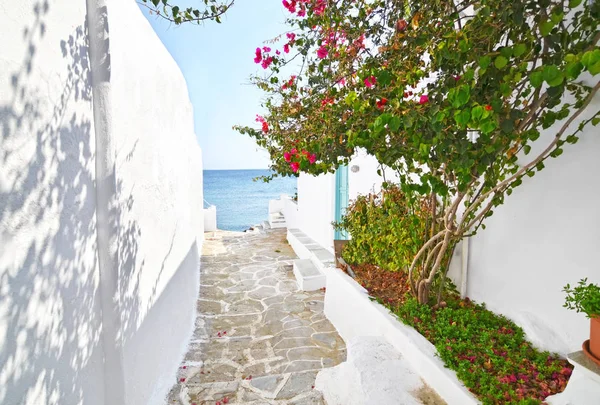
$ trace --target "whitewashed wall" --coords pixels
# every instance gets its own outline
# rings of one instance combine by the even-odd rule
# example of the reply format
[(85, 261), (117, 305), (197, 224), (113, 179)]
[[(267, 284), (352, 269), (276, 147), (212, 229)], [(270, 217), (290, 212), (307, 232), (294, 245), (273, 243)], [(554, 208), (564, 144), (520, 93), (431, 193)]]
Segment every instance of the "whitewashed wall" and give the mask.
[(103, 355), (98, 271), (96, 252), (95, 144), (90, 73), (85, 31), (86, 1), (27, 1), (3, 2), (0, 8), (0, 34), (3, 42), (0, 61), (0, 404), (50, 404), (104, 404)]
[(173, 384), (175, 372), (185, 352), (188, 338), (193, 331), (199, 282), (199, 247), (203, 233), (202, 165), (200, 150), (194, 133), (193, 114), (185, 80), (177, 65), (140, 11), (134, 0), (109, 0), (108, 5), (110, 37), (113, 131), (117, 156), (117, 194), (122, 208), (120, 218), (119, 284), (122, 321), (120, 330), (123, 346), (126, 403), (131, 405), (144, 404), (163, 405), (165, 395)]
[(335, 188), (335, 175), (331, 174), (316, 176), (305, 174), (301, 174), (298, 179), (298, 204), (297, 220), (298, 228), (326, 249), (333, 251), (333, 240), (334, 234), (331, 224), (334, 220)]
[[(587, 277), (593, 282), (600, 283), (600, 158), (600, 145), (599, 128), (590, 126), (576, 145), (565, 145), (564, 152), (559, 158), (549, 160), (544, 170), (532, 178), (524, 178), (523, 182), (486, 223), (488, 227), (470, 240), (467, 276), (467, 294), (470, 298), (487, 303), (490, 309), (504, 314), (515, 320), (538, 346), (564, 354), (580, 349), (582, 342), (589, 337), (589, 322), (584, 315), (561, 308), (564, 300), (563, 286), (568, 283), (575, 284), (579, 279)], [(587, 111), (598, 110), (600, 103), (598, 95)]]
[[(0, 5), (0, 34), (4, 40), (0, 60), (0, 403), (25, 405), (118, 404), (161, 404), (174, 378), (192, 328), (198, 284), (199, 250), (202, 234), (202, 167), (200, 151), (196, 143), (186, 85), (181, 73), (132, 0), (78, 0), (74, 1), (28, 0)], [(98, 157), (111, 157), (114, 197), (99, 194)], [(115, 230), (107, 237), (116, 243), (115, 266), (101, 266), (97, 260), (105, 249), (97, 231), (102, 227)], [(95, 220), (105, 207), (111, 222)], [(91, 21), (92, 43), (88, 39), (86, 16)], [(102, 204), (113, 197), (117, 204), (108, 208)], [(104, 25), (102, 35), (97, 35), (98, 21)], [(108, 289), (111, 275), (117, 283)], [(111, 149), (97, 150), (96, 143)]]
[[(335, 213), (335, 174), (329, 174), (316, 176), (301, 174), (298, 180), (298, 200), (297, 227), (325, 248), (333, 252), (333, 245), (334, 231), (332, 225)], [(376, 159), (362, 151), (358, 151), (349, 164), (348, 176), (349, 198), (351, 202), (360, 194), (365, 194), (371, 192), (379, 192), (384, 178), (377, 174), (378, 164)], [(359, 169), (356, 173), (350, 170), (354, 165)], [(393, 175), (389, 180), (393, 180)]]

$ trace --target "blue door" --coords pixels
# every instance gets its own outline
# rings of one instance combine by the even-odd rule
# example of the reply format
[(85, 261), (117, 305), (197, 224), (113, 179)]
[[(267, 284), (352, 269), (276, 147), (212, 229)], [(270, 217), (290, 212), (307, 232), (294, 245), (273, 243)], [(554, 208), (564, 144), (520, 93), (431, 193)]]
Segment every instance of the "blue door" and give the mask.
[[(349, 200), (348, 177), (348, 166), (341, 166), (336, 170), (335, 185), (335, 212), (334, 214), (335, 222), (341, 221), (342, 217), (345, 213), (348, 206)], [(335, 229), (334, 239), (339, 240), (349, 239), (348, 238), (347, 232)]]

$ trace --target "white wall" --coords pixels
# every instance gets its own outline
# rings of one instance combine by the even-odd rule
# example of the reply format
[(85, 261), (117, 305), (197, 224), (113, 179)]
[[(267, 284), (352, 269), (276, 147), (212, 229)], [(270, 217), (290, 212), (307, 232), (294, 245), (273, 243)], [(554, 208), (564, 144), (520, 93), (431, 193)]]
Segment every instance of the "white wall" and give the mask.
[(90, 70), (85, 32), (86, 1), (51, 1), (23, 0), (16, 2), (2, 2), (0, 9), (0, 34), (3, 43), (0, 55), (0, 404), (104, 405), (103, 355), (98, 269), (96, 255), (95, 139), (91, 95)]
[(199, 282), (199, 247), (203, 233), (202, 165), (200, 150), (193, 131), (193, 114), (185, 80), (176, 64), (138, 8), (134, 0), (112, 0), (107, 3), (110, 29), (113, 114), (113, 130), (117, 155), (117, 192), (121, 207), (120, 226), (120, 290), (126, 399), (128, 404), (162, 404), (185, 351), (194, 322)]
[[(0, 61), (0, 404), (163, 404), (192, 332), (199, 281), (199, 250), (203, 236), (202, 159), (193, 131), (193, 118), (185, 80), (133, 0), (87, 0), (69, 2), (30, 0), (0, 6), (0, 31), (5, 39)], [(102, 211), (108, 215), (97, 223), (114, 232), (107, 239), (116, 243), (114, 267), (97, 262), (107, 248), (97, 229), (96, 218)], [(100, 182), (97, 162), (106, 157), (110, 173)], [(114, 196), (101, 195), (96, 191), (112, 180)], [(91, 44), (86, 34), (86, 14), (90, 21)], [(116, 201), (116, 206), (104, 207), (104, 201)]]
[(298, 209), (297, 222), (298, 226), (303, 232), (325, 248), (333, 252), (333, 239), (334, 235), (333, 228), (331, 224), (334, 220), (335, 194), (335, 174), (329, 174), (314, 176), (307, 174), (301, 174), (298, 179)]
[[(470, 298), (487, 303), (491, 309), (509, 316), (525, 329), (529, 336), (538, 346), (564, 354), (580, 349), (582, 342), (589, 337), (589, 322), (584, 315), (561, 308), (564, 300), (563, 286), (568, 283), (575, 284), (579, 279), (588, 277), (591, 282), (600, 283), (600, 168), (598, 127), (590, 126), (576, 145), (565, 145), (564, 152), (559, 158), (549, 160), (544, 170), (531, 178), (524, 178), (522, 183), (486, 223), (487, 227), (470, 240), (467, 284), (467, 293)], [(600, 100), (598, 95), (587, 111), (599, 110)]]
[[(334, 231), (331, 224), (334, 220), (335, 204), (335, 174), (328, 174), (317, 176), (301, 174), (298, 180), (298, 204), (297, 227), (325, 248), (333, 252), (333, 245)], [(348, 177), (349, 198), (351, 203), (359, 194), (366, 194), (370, 192), (379, 192), (384, 178), (377, 174), (378, 164), (376, 159), (359, 150), (349, 164)], [(394, 180), (393, 174), (387, 173), (387, 181)], [(352, 166), (358, 166), (358, 172), (352, 172)]]

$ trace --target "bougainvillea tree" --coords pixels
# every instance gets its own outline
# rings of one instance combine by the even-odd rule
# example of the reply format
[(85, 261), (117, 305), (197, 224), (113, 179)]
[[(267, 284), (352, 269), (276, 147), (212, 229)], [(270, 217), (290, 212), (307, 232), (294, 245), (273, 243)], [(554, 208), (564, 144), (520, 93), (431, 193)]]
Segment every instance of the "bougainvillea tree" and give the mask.
[(139, 0), (140, 4), (149, 9), (151, 13), (179, 25), (185, 23), (193, 23), (200, 24), (206, 21), (212, 21), (221, 22), (221, 18), (233, 5), (235, 0), (228, 0), (224, 1), (218, 0), (199, 0), (201, 7), (185, 7), (177, 0), (172, 1), (166, 0)]
[(253, 80), (267, 95), (260, 126), (237, 127), (269, 151), (274, 171), (282, 175), (331, 173), (338, 165), (347, 163), (358, 147), (364, 149), (386, 167), (396, 171), (407, 199), (421, 205), (424, 199), (430, 201), (428, 214), (432, 229), (408, 267), (413, 292), (422, 303), (429, 302), (432, 281), (449, 259), (451, 250), (460, 239), (475, 233), (525, 176), (534, 176), (547, 159), (560, 156), (566, 144), (575, 144), (588, 125), (596, 125), (600, 120), (597, 102), (591, 102), (600, 87), (599, 2), (576, 0), (454, 0), (399, 1), (395, 0), (283, 0), (283, 6), (291, 13), (281, 49), (257, 48), (254, 57), (266, 72)]

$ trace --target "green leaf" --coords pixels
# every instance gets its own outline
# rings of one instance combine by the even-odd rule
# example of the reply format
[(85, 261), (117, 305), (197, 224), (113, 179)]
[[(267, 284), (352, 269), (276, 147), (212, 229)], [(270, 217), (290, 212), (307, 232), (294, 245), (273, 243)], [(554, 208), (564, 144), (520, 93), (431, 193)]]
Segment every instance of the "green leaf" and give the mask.
[(583, 68), (583, 64), (582, 63), (577, 61), (573, 61), (568, 63), (565, 69), (567, 77), (571, 79), (573, 79), (577, 78), (580, 74)]
[(529, 154), (531, 150), (531, 146), (529, 145), (525, 145), (523, 146), (523, 150), (525, 154), (525, 155)]
[(543, 36), (548, 36), (552, 30), (554, 28), (555, 24), (553, 21), (549, 20), (549, 21), (542, 22), (540, 25), (540, 32), (542, 35)]
[(569, 2), (569, 6), (570, 8), (574, 8), (580, 5), (582, 1), (583, 0), (570, 0)]
[(458, 90), (454, 99), (453, 103), (453, 107), (455, 108), (459, 108), (464, 105), (469, 101), (470, 97), (470, 87), (465, 85), (462, 85)]
[(596, 62), (596, 63), (588, 67), (588, 71), (594, 76), (600, 73), (600, 62)]
[(515, 57), (518, 57), (524, 54), (527, 50), (527, 46), (524, 44), (516, 44), (513, 48), (513, 52)]
[(471, 111), (471, 115), (472, 119), (477, 121), (478, 120), (482, 117), (484, 110), (482, 106), (475, 106)]
[(458, 125), (463, 126), (463, 127), (467, 125), (470, 120), (471, 116), (471, 111), (468, 109), (467, 109), (460, 111), (456, 111), (454, 115), (454, 118)]
[(485, 56), (479, 59), (479, 65), (481, 69), (486, 70), (489, 66), (491, 62), (491, 58), (489, 56)]
[(561, 85), (563, 81), (564, 77), (563, 73), (554, 65), (545, 65), (542, 74), (544, 79), (549, 86), (554, 87)]
[(592, 119), (591, 123), (592, 123), (593, 126), (597, 126), (600, 122), (600, 117), (599, 117)]
[(503, 69), (508, 63), (508, 59), (505, 57), (501, 55), (495, 58), (494, 64), (497, 69)]
[(594, 65), (598, 62), (600, 62), (600, 49), (593, 49), (595, 50), (588, 51), (584, 53), (581, 59), (582, 64), (587, 68), (591, 68), (589, 67)]
[(401, 119), (397, 116), (393, 116), (390, 120), (388, 124), (389, 129), (393, 132), (394, 132), (398, 131), (401, 125)]
[(495, 121), (491, 120), (490, 120), (483, 122), (480, 127), (480, 129), (484, 135), (490, 133), (496, 129), (496, 125)]
[(556, 148), (553, 152), (550, 153), (550, 156), (554, 158), (558, 157), (559, 156), (563, 153), (563, 149), (559, 148)]

